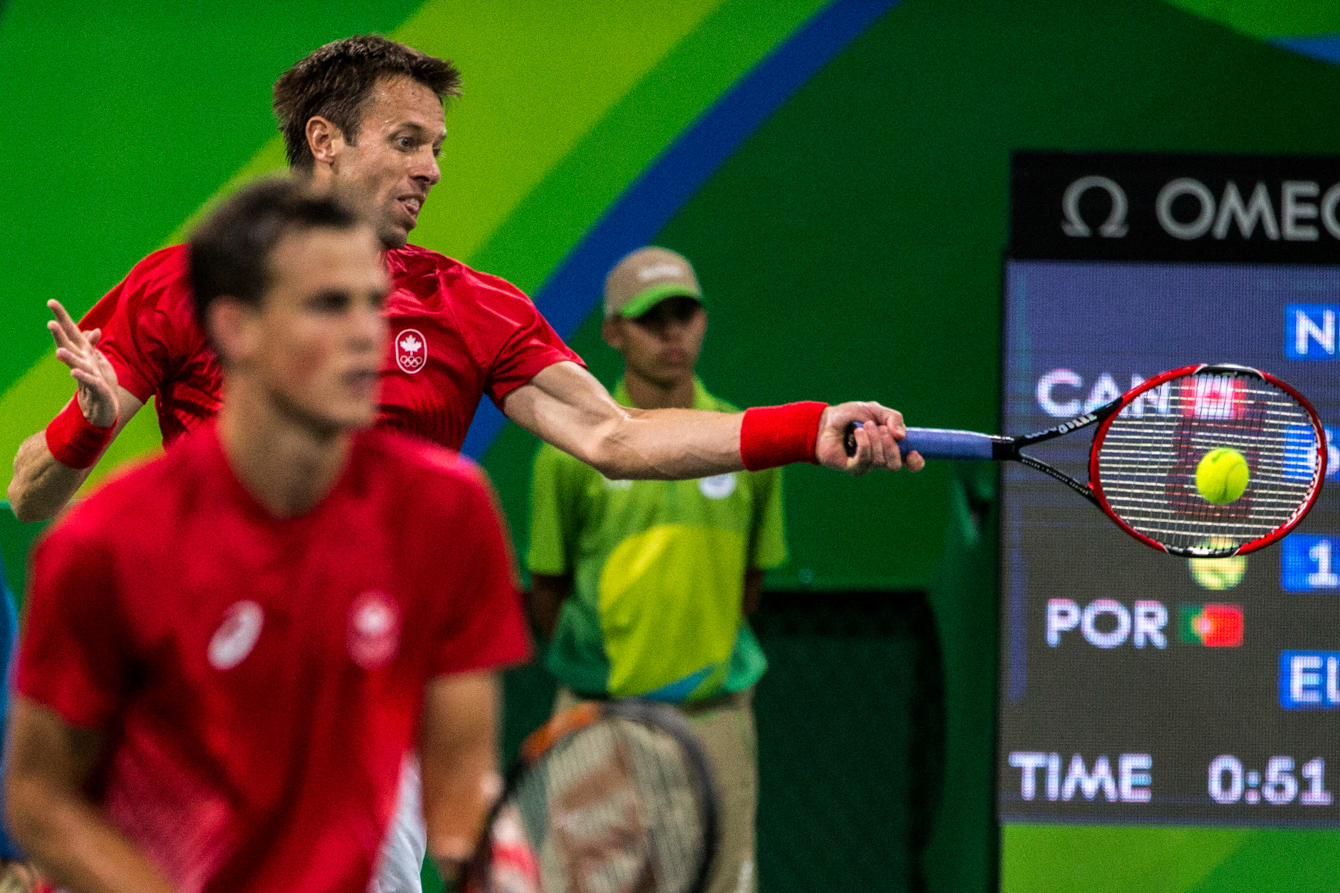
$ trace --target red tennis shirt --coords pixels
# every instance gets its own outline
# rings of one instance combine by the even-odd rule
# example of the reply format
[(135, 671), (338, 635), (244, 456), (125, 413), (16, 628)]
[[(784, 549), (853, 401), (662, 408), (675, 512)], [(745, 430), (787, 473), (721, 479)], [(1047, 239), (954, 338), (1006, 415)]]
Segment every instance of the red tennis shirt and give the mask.
[(499, 667), (527, 659), (529, 647), (510, 554), (487, 484), (475, 465), (452, 453), (384, 431), (361, 432), (342, 477), (317, 507), (302, 517), (276, 520), (241, 486), (228, 465), (212, 424), (165, 455), (115, 480), (72, 509), (37, 546), (16, 682), (19, 693), (53, 710), (72, 726), (101, 728), (108, 737), (108, 756), (91, 792), (112, 822), (139, 845), (184, 893), (223, 891), (365, 891), (394, 806), (403, 754), (416, 743), (424, 683), (440, 675)]
[[(393, 289), (387, 300), (390, 340), (382, 377), (380, 423), (459, 451), (483, 394), (498, 402), (550, 364), (565, 360), (581, 363), (521, 291), (502, 279), (479, 272), (435, 252), (409, 245), (383, 254)], [(159, 423), (165, 446), (218, 412), (222, 381), (219, 364), (194, 316), (188, 270), (188, 246), (177, 245), (150, 254), (88, 312), (79, 327), (104, 330), (99, 345), (117, 373), (118, 383), (144, 402), (156, 396)]]

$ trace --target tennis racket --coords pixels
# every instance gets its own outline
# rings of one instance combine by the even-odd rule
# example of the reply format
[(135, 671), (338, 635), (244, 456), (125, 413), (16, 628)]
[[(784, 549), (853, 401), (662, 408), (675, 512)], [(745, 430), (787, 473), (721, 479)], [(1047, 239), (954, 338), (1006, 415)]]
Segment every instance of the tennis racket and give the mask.
[[(1178, 556), (1219, 557), (1251, 552), (1282, 538), (1302, 520), (1318, 497), (1326, 471), (1327, 451), (1323, 428), (1314, 409), (1299, 392), (1273, 376), (1245, 366), (1201, 364), (1172, 369), (1146, 381), (1103, 406), (1048, 429), (1024, 436), (1004, 437), (957, 430), (909, 428), (900, 448), (904, 454), (917, 450), (925, 459), (1013, 460), (1057, 479), (1097, 506), (1131, 536), (1153, 547)], [(1249, 479), (1243, 495), (1228, 504), (1211, 504), (1196, 488), (1197, 464), (1209, 451), (1222, 446), (1239, 451), (1247, 460)], [(1085, 484), (1021, 450), (1095, 425)], [(854, 422), (847, 430), (847, 453), (855, 455)]]
[(706, 755), (677, 710), (663, 703), (627, 699), (584, 703), (559, 714), (527, 738), (506, 778), (503, 792), (490, 813), (486, 831), (466, 871), (463, 890), (484, 893), (694, 893), (704, 890), (716, 853), (717, 799)]

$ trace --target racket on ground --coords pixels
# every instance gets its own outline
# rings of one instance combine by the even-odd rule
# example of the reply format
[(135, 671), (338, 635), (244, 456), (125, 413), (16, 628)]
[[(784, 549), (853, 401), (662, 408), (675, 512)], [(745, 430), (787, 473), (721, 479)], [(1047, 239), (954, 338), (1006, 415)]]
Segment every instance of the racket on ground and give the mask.
[[(1216, 557), (1252, 552), (1283, 537), (1302, 520), (1317, 499), (1326, 470), (1327, 452), (1324, 430), (1313, 407), (1296, 390), (1275, 377), (1249, 367), (1223, 364), (1186, 366), (1160, 374), (1099, 408), (1046, 430), (1022, 436), (1004, 437), (957, 430), (909, 428), (900, 446), (904, 454), (914, 450), (927, 459), (1015, 460), (1057, 479), (1100, 508), (1125, 531), (1150, 546), (1177, 555)], [(1241, 495), (1227, 504), (1212, 503), (1197, 487), (1197, 468), (1207, 453), (1220, 447), (1235, 450), (1246, 459), (1249, 479)], [(1095, 425), (1085, 484), (1021, 450)], [(848, 428), (847, 453), (855, 453), (854, 424)]]
[(491, 812), (486, 832), (468, 868), (462, 889), (476, 893), (698, 893), (705, 888), (716, 850), (716, 795), (706, 756), (680, 713), (666, 704), (628, 699), (585, 703), (559, 714), (527, 738), (508, 773), (502, 794)]

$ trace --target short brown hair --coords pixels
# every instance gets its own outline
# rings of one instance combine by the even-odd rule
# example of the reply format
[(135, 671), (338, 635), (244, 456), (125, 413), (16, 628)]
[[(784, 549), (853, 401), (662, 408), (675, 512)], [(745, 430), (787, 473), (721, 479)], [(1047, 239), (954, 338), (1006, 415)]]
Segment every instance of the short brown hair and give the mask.
[(378, 80), (386, 78), (408, 78), (429, 88), (442, 100), (459, 95), (460, 74), (452, 64), (381, 36), (372, 34), (352, 37), (322, 46), (295, 64), (276, 81), (273, 91), (273, 108), (285, 141), (288, 164), (295, 170), (310, 172), (315, 162), (306, 138), (306, 124), (314, 116), (324, 117), (336, 125), (349, 143), (356, 144), (364, 104)]
[(206, 332), (209, 304), (225, 295), (254, 306), (260, 304), (271, 283), (271, 256), (276, 245), (286, 234), (314, 229), (350, 230), (364, 224), (361, 218), (335, 195), (311, 193), (309, 183), (288, 177), (258, 181), (231, 196), (194, 230), (189, 242), (189, 266), (196, 318)]

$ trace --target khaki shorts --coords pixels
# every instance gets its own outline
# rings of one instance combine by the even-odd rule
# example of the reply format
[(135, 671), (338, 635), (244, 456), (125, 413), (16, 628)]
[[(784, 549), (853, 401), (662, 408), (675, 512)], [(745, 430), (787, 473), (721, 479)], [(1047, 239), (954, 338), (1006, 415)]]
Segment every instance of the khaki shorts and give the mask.
[[(758, 788), (756, 731), (752, 707), (752, 688), (689, 705), (679, 705), (708, 755), (718, 793), (719, 826), (717, 858), (706, 893), (753, 893), (757, 888), (755, 853), (755, 820)], [(581, 698), (565, 687), (560, 686), (554, 708), (556, 713), (581, 703)]]

